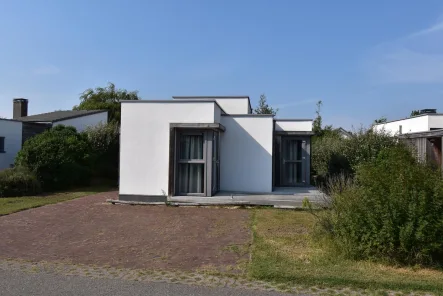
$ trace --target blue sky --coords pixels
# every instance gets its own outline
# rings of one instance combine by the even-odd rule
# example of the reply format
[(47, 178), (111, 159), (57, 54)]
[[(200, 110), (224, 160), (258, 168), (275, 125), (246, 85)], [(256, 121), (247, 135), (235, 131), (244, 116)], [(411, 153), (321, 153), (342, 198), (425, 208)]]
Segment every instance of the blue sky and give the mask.
[(109, 80), (119, 87), (138, 91), (142, 99), (168, 99), (175, 95), (249, 95), (254, 106), (257, 102), (260, 94), (265, 93), (270, 104), (279, 108), (279, 117), (311, 118), (315, 116), (315, 101), (324, 101), (323, 114), (325, 123), (349, 128), (371, 123), (374, 119), (383, 116), (394, 119), (408, 116), (412, 109), (436, 108), (443, 112), (443, 1), (415, 1), (397, 0), (372, 1), (224, 0), (97, 1), (93, 0), (40, 1), (0, 0), (0, 116), (10, 118), (12, 114), (12, 97), (24, 97), (30, 100), (29, 110), (31, 114), (71, 108), (79, 102), (79, 94), (88, 87), (104, 86)]

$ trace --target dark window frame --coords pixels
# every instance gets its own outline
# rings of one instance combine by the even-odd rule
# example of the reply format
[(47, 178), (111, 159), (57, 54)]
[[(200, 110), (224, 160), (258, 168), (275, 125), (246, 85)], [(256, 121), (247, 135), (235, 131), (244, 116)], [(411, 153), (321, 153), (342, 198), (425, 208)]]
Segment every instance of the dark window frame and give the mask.
[[(174, 180), (175, 186), (175, 195), (181, 195), (202, 196), (206, 196), (207, 191), (206, 187), (207, 179), (207, 161), (206, 163), (207, 155), (207, 136), (205, 131), (201, 130), (195, 130), (181, 129), (183, 130), (178, 130), (175, 134), (176, 141), (175, 154), (176, 155), (175, 160), (175, 171), (176, 171)], [(181, 164), (203, 164), (203, 193), (190, 193), (180, 192), (179, 184), (180, 172), (179, 168)], [(180, 136), (189, 136), (192, 135), (202, 135), (203, 139), (203, 155), (202, 159), (181, 159), (180, 156), (181, 152), (180, 141)]]
[[(284, 134), (280, 135), (275, 135), (274, 150), (274, 182), (273, 187), (293, 187), (308, 186), (310, 183), (310, 166), (311, 168), (310, 158), (311, 142), (310, 135), (299, 135)], [(283, 164), (283, 140), (296, 140), (302, 142), (302, 147), (301, 174), (302, 178), (301, 183), (285, 184), (284, 180), (285, 174)]]
[(5, 148), (5, 137), (0, 137), (0, 153), (6, 153)]
[[(217, 137), (218, 143), (218, 158), (220, 157), (220, 131), (218, 130), (201, 128), (171, 128), (171, 132), (170, 157), (171, 161), (169, 177), (173, 179), (169, 181), (170, 186), (169, 195), (172, 196), (193, 196), (210, 197), (217, 193), (220, 189), (220, 166), (219, 159), (218, 160), (218, 166), (214, 167), (214, 165), (217, 161), (214, 157), (213, 153), (214, 151), (214, 137)], [(204, 165), (203, 175), (204, 175), (203, 193), (190, 193), (180, 192), (179, 183), (180, 173), (179, 166), (184, 163), (200, 163)], [(180, 139), (181, 135), (198, 135), (196, 134), (203, 135), (203, 159), (180, 159)], [(215, 169), (218, 170), (216, 174), (212, 171)], [(214, 182), (216, 182), (216, 187), (214, 191)], [(217, 179), (213, 181), (214, 175), (215, 175)], [(173, 170), (171, 174), (171, 169)]]

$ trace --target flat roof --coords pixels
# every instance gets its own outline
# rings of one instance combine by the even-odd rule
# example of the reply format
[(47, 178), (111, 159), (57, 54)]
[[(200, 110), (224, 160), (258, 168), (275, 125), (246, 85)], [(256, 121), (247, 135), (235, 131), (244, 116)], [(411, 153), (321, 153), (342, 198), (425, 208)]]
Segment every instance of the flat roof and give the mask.
[(428, 116), (443, 116), (443, 113), (424, 113), (426, 114), (421, 114), (410, 117), (408, 117), (400, 119), (388, 121), (384, 122), (386, 123), (375, 124), (374, 126), (376, 126), (381, 125), (398, 121), (406, 120), (415, 118), (419, 117)]
[(57, 111), (39, 114), (21, 117), (16, 119), (19, 121), (26, 122), (55, 122), (90, 115), (101, 113), (108, 112), (107, 110), (69, 110), (65, 111)]
[(235, 117), (273, 117), (276, 115), (270, 114), (222, 114), (222, 116)]
[(406, 133), (398, 135), (399, 138), (421, 138), (438, 137), (442, 137), (443, 135), (443, 129), (436, 129), (438, 130), (426, 131), (422, 132)]
[(275, 118), (274, 121), (313, 121), (313, 119), (281, 119)]

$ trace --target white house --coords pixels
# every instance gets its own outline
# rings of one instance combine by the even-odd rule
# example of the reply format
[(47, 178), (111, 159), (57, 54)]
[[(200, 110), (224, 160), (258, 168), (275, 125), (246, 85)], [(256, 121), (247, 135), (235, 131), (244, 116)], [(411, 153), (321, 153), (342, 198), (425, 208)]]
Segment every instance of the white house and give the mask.
[(146, 100), (122, 102), (121, 111), (120, 176), (120, 192), (119, 199), (123, 201), (166, 201), (169, 196), (212, 196), (219, 191), (250, 193), (271, 193), (274, 189), (282, 187), (305, 186), (310, 185), (310, 139), (312, 134), (312, 119), (277, 119), (272, 115), (262, 115), (252, 114), (249, 96), (235, 97), (175, 97), (171, 100)]
[(22, 122), (13, 120), (4, 119), (0, 119), (0, 170), (10, 167), (13, 163), (16, 155), (20, 150), (22, 146)]
[(420, 114), (409, 118), (401, 119), (397, 120), (389, 121), (385, 123), (374, 125), (373, 129), (376, 131), (384, 131), (392, 135), (396, 135), (431, 131), (439, 129), (443, 129), (443, 114), (437, 113), (435, 109), (424, 109), (420, 111)]
[(14, 163), (15, 158), (17, 154), (21, 149), (24, 142), (31, 137), (42, 132), (47, 129), (59, 125), (73, 126), (80, 132), (85, 130), (88, 126), (94, 126), (101, 123), (107, 123), (108, 119), (108, 112), (105, 110), (100, 110), (58, 111), (28, 116), (28, 100), (20, 98), (13, 100), (13, 119), (0, 119), (0, 170), (11, 167)]

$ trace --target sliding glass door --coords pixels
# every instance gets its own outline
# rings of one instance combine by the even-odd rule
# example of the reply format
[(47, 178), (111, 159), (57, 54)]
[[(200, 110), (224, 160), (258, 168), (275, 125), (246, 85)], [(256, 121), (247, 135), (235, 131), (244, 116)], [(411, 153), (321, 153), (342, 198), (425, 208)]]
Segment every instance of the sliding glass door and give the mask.
[(204, 133), (181, 133), (179, 136), (178, 182), (178, 194), (204, 194), (205, 174), (205, 146)]
[(219, 148), (220, 136), (218, 131), (206, 130), (196, 131), (184, 129), (177, 130), (175, 138), (176, 142), (175, 147), (175, 195), (193, 195), (210, 196), (219, 191), (220, 177), (220, 153)]
[(281, 186), (293, 186), (307, 183), (306, 182), (305, 177), (304, 156), (305, 142), (299, 139), (288, 137), (282, 137), (281, 142)]

